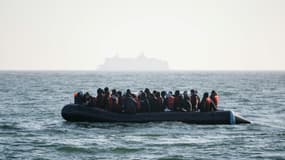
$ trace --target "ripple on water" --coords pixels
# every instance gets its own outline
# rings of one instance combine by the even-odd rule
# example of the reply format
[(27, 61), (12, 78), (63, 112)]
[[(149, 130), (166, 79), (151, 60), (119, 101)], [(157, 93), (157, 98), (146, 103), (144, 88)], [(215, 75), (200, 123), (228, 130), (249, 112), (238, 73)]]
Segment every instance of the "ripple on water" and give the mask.
[[(71, 72), (55, 73), (51, 72), (21, 73), (8, 73), (1, 73), (0, 90), (1, 99), (0, 108), (0, 159), (95, 159), (226, 159), (284, 159), (285, 147), (284, 95), (285, 96), (284, 73), (277, 74), (273, 73), (193, 73), (189, 72), (154, 73), (122, 73), (108, 74), (92, 72)], [(72, 93), (77, 90), (90, 91), (93, 95), (96, 88), (105, 86), (110, 84), (109, 88), (117, 88), (123, 91), (127, 88), (137, 91), (146, 87), (159, 90), (188, 90), (193, 87), (199, 90), (199, 95), (205, 91), (217, 90), (220, 96), (220, 106), (224, 109), (230, 109), (251, 120), (254, 123), (247, 125), (193, 125), (177, 122), (147, 123), (142, 124), (118, 123), (72, 123), (64, 121), (60, 114), (63, 105), (73, 101)]]

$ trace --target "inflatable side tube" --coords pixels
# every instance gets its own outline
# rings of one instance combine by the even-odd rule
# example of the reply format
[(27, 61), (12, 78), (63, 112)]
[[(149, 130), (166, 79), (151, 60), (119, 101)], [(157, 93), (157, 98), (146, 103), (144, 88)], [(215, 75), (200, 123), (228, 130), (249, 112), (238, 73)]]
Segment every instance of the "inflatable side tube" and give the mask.
[(188, 123), (193, 124), (236, 124), (243, 123), (248, 121), (236, 116), (232, 111), (228, 111), (206, 112), (151, 112), (131, 114), (129, 113), (119, 113), (109, 112), (99, 108), (86, 106), (82, 105), (70, 104), (63, 107), (62, 112), (62, 116), (65, 120), (69, 121), (90, 122), (128, 122), (133, 123), (131, 122), (140, 123), (150, 122), (173, 121), (179, 121)]

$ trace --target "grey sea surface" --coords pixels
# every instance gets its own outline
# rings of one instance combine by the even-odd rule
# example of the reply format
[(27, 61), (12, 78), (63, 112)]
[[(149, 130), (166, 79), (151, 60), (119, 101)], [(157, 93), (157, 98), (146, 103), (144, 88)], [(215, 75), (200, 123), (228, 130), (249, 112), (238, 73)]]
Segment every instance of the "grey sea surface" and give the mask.
[[(1, 71), (0, 76), (0, 159), (29, 159), (38, 160), (59, 159), (63, 160), (80, 159), (157, 159), (165, 160), (176, 159), (285, 159), (285, 72), (178, 72), (142, 72), (138, 73), (132, 72), (127, 73), (119, 72), (115, 73), (91, 72), (78, 72), (27, 71), (23, 72), (17, 71)], [(78, 91), (87, 91), (94, 95), (97, 88), (106, 86), (124, 91), (129, 88), (133, 91), (142, 90), (147, 87), (153, 90), (189, 90), (193, 88), (198, 90), (201, 97), (203, 92), (214, 89), (220, 94), (220, 108), (226, 110), (233, 110), (252, 122), (252, 124), (236, 125), (194, 125), (178, 122), (144, 123), (133, 124), (127, 123), (73, 123), (64, 121), (61, 116), (61, 110), (64, 105), (73, 102), (73, 92)]]

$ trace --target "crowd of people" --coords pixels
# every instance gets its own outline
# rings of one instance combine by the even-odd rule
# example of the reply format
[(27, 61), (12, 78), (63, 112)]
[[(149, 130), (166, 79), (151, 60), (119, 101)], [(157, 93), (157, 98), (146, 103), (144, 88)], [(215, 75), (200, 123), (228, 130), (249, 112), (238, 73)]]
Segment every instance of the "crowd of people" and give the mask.
[(108, 87), (103, 88), (105, 89), (97, 88), (97, 95), (94, 97), (87, 92), (83, 94), (82, 92), (77, 92), (74, 94), (75, 104), (84, 104), (91, 107), (97, 107), (109, 111), (121, 113), (120, 112), (134, 113), (139, 112), (159, 112), (170, 111), (193, 112), (206, 112), (215, 111), (218, 109), (219, 97), (217, 93), (213, 90), (210, 95), (207, 91), (203, 95), (202, 100), (198, 95), (197, 90), (191, 89), (190, 96), (186, 90), (182, 94), (178, 89), (174, 93), (171, 91), (167, 92), (162, 90), (161, 92), (154, 90), (152, 92), (147, 88), (143, 91), (139, 91), (137, 95), (133, 93), (128, 88), (124, 94), (120, 91), (113, 89), (110, 91)]

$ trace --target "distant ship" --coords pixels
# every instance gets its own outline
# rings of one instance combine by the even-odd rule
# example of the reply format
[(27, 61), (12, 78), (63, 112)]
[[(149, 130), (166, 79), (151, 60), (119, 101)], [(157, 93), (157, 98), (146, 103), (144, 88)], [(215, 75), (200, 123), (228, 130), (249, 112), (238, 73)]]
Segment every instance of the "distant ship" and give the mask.
[(145, 55), (144, 54), (140, 54), (138, 57), (134, 58), (124, 58), (117, 56), (109, 58), (106, 59), (104, 63), (97, 68), (98, 71), (165, 71), (169, 70), (169, 67), (167, 62), (158, 59), (145, 57)]

